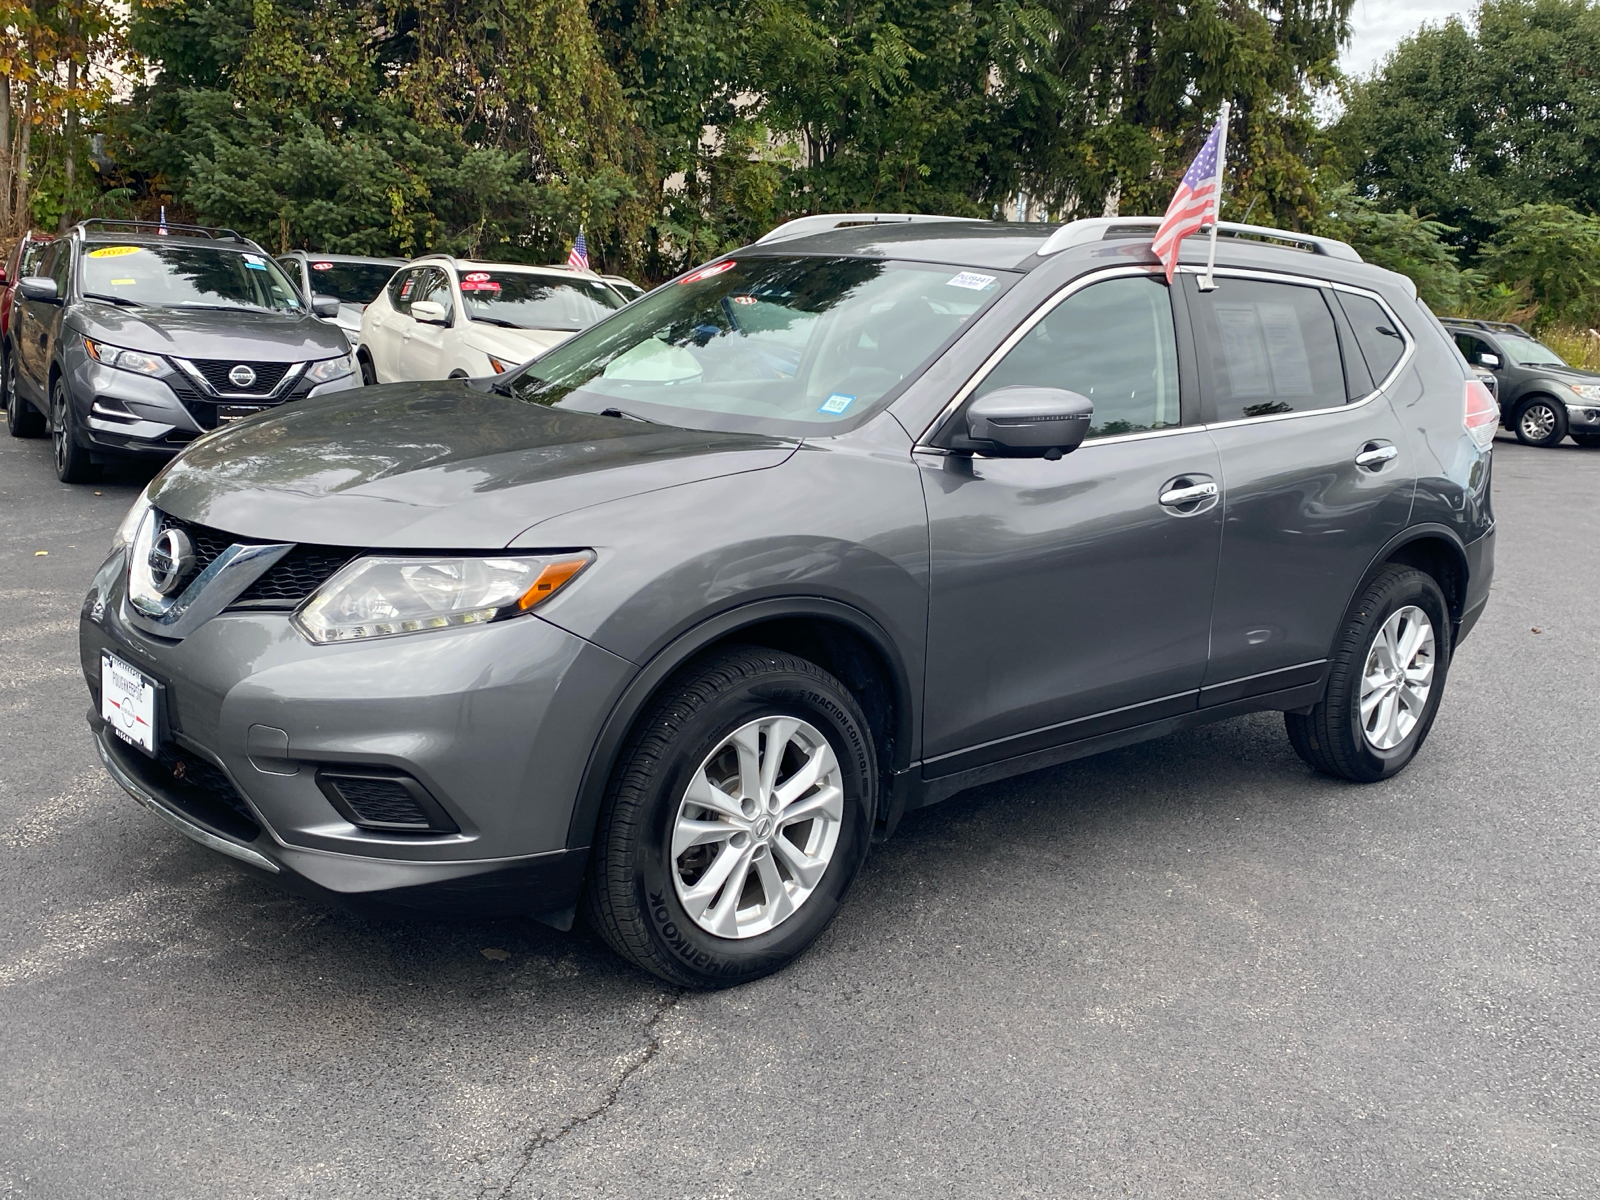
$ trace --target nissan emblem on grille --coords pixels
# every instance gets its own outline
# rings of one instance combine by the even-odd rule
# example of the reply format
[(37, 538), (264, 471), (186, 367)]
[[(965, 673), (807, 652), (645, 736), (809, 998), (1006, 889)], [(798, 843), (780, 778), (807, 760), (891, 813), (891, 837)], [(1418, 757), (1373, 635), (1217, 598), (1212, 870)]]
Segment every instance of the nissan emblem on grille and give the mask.
[(177, 592), (184, 578), (191, 570), (195, 563), (193, 544), (187, 534), (182, 529), (170, 528), (160, 534), (151, 548), (147, 560), (151, 573), (152, 584), (161, 595), (171, 595)]
[(248, 389), (256, 382), (256, 373), (250, 366), (243, 364), (237, 364), (228, 372), (228, 379), (233, 385), (241, 389)]

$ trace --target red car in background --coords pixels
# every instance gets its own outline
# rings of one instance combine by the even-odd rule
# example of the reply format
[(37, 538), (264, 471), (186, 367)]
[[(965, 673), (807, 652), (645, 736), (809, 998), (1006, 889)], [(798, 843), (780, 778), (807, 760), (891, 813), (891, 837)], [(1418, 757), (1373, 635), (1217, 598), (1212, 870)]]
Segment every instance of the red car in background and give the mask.
[(39, 260), (44, 250), (54, 238), (29, 232), (23, 235), (13, 248), (0, 275), (0, 409), (9, 406), (12, 379), (10, 367), (11, 349), (9, 332), (16, 283), (19, 279), (36, 273)]

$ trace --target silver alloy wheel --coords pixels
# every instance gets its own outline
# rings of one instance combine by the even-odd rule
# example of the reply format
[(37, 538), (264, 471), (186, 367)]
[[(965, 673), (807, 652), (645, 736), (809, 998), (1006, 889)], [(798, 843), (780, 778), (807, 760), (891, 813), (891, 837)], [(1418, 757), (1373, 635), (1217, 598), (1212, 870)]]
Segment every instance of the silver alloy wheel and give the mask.
[(685, 791), (672, 826), (671, 866), (677, 897), (697, 926), (716, 936), (743, 939), (770, 931), (791, 917), (807, 901), (826, 872), (838, 842), (844, 813), (842, 773), (825, 735), (797, 717), (771, 716), (748, 722), (723, 738), (697, 769)]
[(52, 391), (52, 417), (51, 424), (53, 457), (58, 474), (65, 474), (68, 454), (67, 438), (68, 434), (66, 404), (71, 402), (61, 395), (59, 381)]
[(1409, 736), (1422, 716), (1430, 694), (1436, 658), (1434, 629), (1428, 614), (1418, 607), (1410, 604), (1391, 614), (1377, 633), (1367, 655), (1362, 678), (1359, 710), (1364, 736), (1371, 746), (1380, 750), (1393, 749)]
[(1541, 402), (1537, 402), (1525, 408), (1519, 419), (1520, 429), (1524, 437), (1531, 441), (1543, 441), (1552, 435), (1556, 427), (1557, 415), (1549, 405)]

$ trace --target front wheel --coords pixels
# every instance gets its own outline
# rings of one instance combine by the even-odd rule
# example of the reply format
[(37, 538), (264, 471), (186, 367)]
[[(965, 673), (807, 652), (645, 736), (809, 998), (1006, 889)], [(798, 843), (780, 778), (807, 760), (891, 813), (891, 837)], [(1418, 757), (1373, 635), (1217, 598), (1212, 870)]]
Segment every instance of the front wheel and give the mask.
[(8, 432), (14, 438), (31, 438), (40, 436), (44, 431), (44, 418), (27, 400), (18, 395), (16, 383), (16, 366), (14, 354), (6, 354), (4, 364), (4, 388), (7, 401), (6, 416)]
[(58, 477), (62, 482), (72, 484), (88, 482), (97, 476), (99, 470), (91, 462), (89, 452), (79, 443), (76, 418), (64, 378), (58, 376), (53, 383), (51, 391), (52, 402), (51, 425), (54, 459)]
[(1546, 448), (1558, 445), (1567, 434), (1567, 423), (1565, 407), (1554, 400), (1543, 397), (1536, 397), (1521, 408), (1514, 423), (1515, 433), (1519, 441), (1526, 445)]
[(362, 380), (364, 386), (374, 386), (378, 382), (373, 364), (369, 356), (364, 352), (358, 352), (357, 360)]
[(776, 971), (797, 957), (832, 921), (867, 852), (877, 779), (873, 740), (858, 702), (836, 678), (806, 659), (755, 647), (739, 647), (700, 661), (676, 677), (620, 754), (600, 820), (584, 903), (590, 922), (616, 951), (670, 983), (695, 988), (729, 987)]
[(1414, 568), (1392, 564), (1369, 582), (1336, 642), (1325, 698), (1308, 713), (1285, 713), (1286, 729), (1295, 751), (1312, 768), (1356, 782), (1373, 782), (1396, 774), (1408, 764), (1428, 736), (1441, 699), (1451, 653), (1449, 612), (1441, 590), (1430, 576)]

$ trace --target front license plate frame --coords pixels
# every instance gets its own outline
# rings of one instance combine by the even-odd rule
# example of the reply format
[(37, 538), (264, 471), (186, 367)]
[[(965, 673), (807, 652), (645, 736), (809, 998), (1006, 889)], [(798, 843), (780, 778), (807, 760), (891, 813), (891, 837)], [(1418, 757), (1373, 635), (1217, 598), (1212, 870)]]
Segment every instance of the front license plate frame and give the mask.
[(141, 670), (110, 652), (101, 650), (101, 715), (110, 730), (125, 742), (152, 758), (157, 756), (161, 740), (162, 685)]
[(228, 404), (217, 406), (218, 425), (239, 421), (267, 410), (268, 405)]

